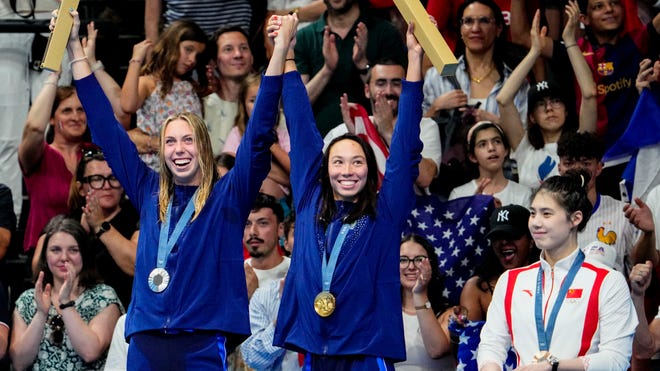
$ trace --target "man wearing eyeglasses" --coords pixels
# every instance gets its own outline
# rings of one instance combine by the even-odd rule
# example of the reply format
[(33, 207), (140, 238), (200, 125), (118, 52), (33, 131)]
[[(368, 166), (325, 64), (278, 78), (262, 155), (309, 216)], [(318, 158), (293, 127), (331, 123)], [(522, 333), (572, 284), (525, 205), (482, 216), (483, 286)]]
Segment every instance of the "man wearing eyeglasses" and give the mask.
[(322, 136), (343, 120), (337, 101), (342, 94), (346, 93), (349, 100), (367, 105), (363, 92), (363, 81), (371, 63), (384, 58), (391, 58), (404, 65), (406, 59), (403, 41), (397, 29), (389, 22), (370, 16), (362, 9), (358, 0), (324, 0), (327, 10), (321, 18), (298, 32), (295, 48), (295, 60), (297, 68), (300, 72), (311, 102), (317, 125)]

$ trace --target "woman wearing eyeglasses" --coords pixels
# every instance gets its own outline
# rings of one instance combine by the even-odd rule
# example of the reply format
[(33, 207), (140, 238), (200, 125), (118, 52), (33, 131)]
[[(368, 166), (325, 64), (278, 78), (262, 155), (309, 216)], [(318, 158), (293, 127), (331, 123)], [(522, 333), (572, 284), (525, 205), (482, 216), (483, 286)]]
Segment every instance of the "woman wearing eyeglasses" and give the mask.
[(113, 289), (105, 284), (98, 284), (93, 253), (90, 247), (86, 232), (77, 221), (61, 215), (52, 219), (46, 228), (47, 232), (44, 241), (45, 248), (41, 251), (39, 261), (39, 272), (36, 277), (35, 288), (27, 290), (18, 298), (14, 312), (10, 351), (13, 366), (18, 370), (30, 369), (39, 370), (102, 370), (116, 321), (124, 310)]
[(447, 328), (448, 315), (446, 302), (442, 296), (443, 285), (438, 268), (438, 259), (431, 244), (424, 237), (414, 234), (407, 234), (401, 241), (399, 266), (400, 274), (403, 322), (406, 348), (406, 361), (395, 364), (395, 370), (402, 371), (449, 370), (456, 368), (451, 352), (450, 340)]
[[(574, 112), (574, 103), (567, 102), (566, 95), (557, 83), (549, 81), (542, 81), (533, 85), (528, 94), (528, 124), (526, 130), (522, 122), (523, 115), (514, 104), (514, 96), (524, 82), (527, 75), (540, 55), (546, 42), (547, 27), (540, 28), (540, 12), (537, 10), (531, 28), (531, 48), (527, 55), (516, 68), (505, 83), (497, 97), (501, 115), (500, 124), (510, 141), (512, 151), (510, 157), (518, 162), (519, 183), (533, 188), (538, 187), (543, 180), (551, 176), (558, 175), (558, 166), (557, 143), (562, 133), (578, 130), (578, 122)], [(566, 7), (567, 22), (563, 32), (563, 39), (581, 91), (581, 97), (579, 121), (579, 131), (595, 131), (597, 116), (596, 87), (590, 70), (580, 48), (577, 47), (575, 33), (577, 28), (580, 11), (576, 1), (570, 1)], [(567, 74), (564, 78), (573, 79), (572, 74)]]
[[(30, 199), (30, 206), (25, 233), (24, 248), (26, 252), (34, 249), (43, 228), (53, 216), (68, 212), (67, 200), (72, 176), (81, 157), (80, 147), (82, 143), (89, 142), (90, 138), (87, 129), (87, 118), (74, 86), (58, 86), (59, 73), (52, 73), (43, 84), (41, 91), (32, 104), (26, 120), (21, 141), (18, 147), (18, 158)], [(101, 68), (95, 67), (94, 73), (98, 78), (106, 95), (113, 101), (114, 114), (121, 120), (131, 119), (119, 108), (119, 94), (121, 90), (114, 80), (103, 69), (101, 64)], [(86, 59), (95, 64), (95, 47), (96, 31), (92, 22), (87, 28), (88, 38), (85, 49)]]
[[(465, 107), (467, 105), (473, 106), (480, 102), (479, 109), (474, 111), (476, 121), (486, 120), (499, 122), (499, 111), (495, 97), (512, 71), (505, 63), (505, 37), (503, 33), (505, 26), (503, 15), (498, 5), (493, 0), (467, 0), (460, 5), (457, 14), (457, 22), (460, 27), (460, 37), (455, 52), (459, 56), (456, 76), (441, 76), (439, 71), (434, 67), (430, 68), (425, 76), (423, 109), (426, 117), (434, 117), (442, 111)], [(526, 104), (527, 84), (523, 84), (515, 95), (515, 106), (526, 115)]]
[[(69, 193), (69, 216), (79, 221), (88, 233), (91, 240), (91, 246), (96, 258), (97, 269), (104, 282), (114, 288), (126, 308), (130, 304), (136, 253), (139, 222), (139, 216), (133, 206), (124, 198), (124, 190), (119, 181), (114, 175), (99, 147), (85, 143), (82, 149), (83, 155), (76, 169)], [(38, 241), (32, 261), (32, 271), (37, 272), (41, 250), (43, 246), (43, 234)]]

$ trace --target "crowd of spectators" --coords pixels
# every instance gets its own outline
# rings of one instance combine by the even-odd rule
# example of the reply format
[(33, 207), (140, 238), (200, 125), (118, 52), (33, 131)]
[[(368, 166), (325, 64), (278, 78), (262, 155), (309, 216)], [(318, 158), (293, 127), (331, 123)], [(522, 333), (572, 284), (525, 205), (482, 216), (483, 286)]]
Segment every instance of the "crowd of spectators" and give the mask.
[[(246, 216), (242, 244), (234, 247), (244, 255), (244, 277), (248, 295), (251, 336), (228, 357), (229, 369), (300, 370), (304, 364), (367, 365), (370, 360), (347, 363), (321, 357), (322, 349), (308, 339), (315, 307), (287, 311), (306, 297), (317, 251), (309, 243), (339, 233), (339, 226), (373, 217), (378, 235), (348, 243), (360, 256), (339, 255), (339, 259), (354, 259), (361, 270), (339, 265), (338, 274), (355, 277), (335, 284), (348, 292), (375, 288), (400, 290), (378, 294), (377, 303), (401, 303), (401, 322), (395, 326), (381, 323), (393, 309), (358, 307), (343, 322), (373, 336), (372, 343), (360, 349), (351, 329), (336, 330), (336, 337), (350, 340), (330, 344), (333, 350), (373, 354), (381, 344), (394, 344), (384, 358), (401, 359), (392, 334), (403, 338), (408, 359), (393, 366), (401, 370), (442, 370), (487, 368), (546, 361), (556, 370), (565, 365), (639, 371), (660, 366), (655, 359), (660, 348), (660, 242), (653, 231), (660, 220), (660, 176), (648, 173), (642, 150), (660, 149), (660, 135), (643, 149), (628, 147), (616, 156), (609, 155), (624, 135), (660, 133), (660, 3), (640, 0), (422, 0), (458, 59), (456, 75), (444, 76), (424, 59), (419, 107), (399, 107), (410, 69), (407, 28), (392, 1), (362, 0), (269, 0), (266, 14), (254, 12), (248, 0), (145, 0), (145, 40), (135, 44), (124, 81), (115, 81), (96, 58), (97, 28), (88, 22), (82, 44), (89, 65), (112, 109), (143, 161), (156, 172), (165, 171), (161, 127), (174, 115), (189, 111), (203, 118), (219, 179), (231, 174), (237, 157), (255, 148), (242, 148), (267, 64), (254, 56), (274, 54), (272, 16), (295, 14), (298, 30), (284, 61), (284, 72), (298, 71), (301, 78), (283, 91), (283, 105), (272, 128), (275, 143), (268, 146), (272, 164), (251, 209), (227, 212)], [(114, 172), (100, 147), (92, 141), (81, 94), (64, 77), (80, 59), (63, 62), (63, 72), (43, 72), (22, 121), (5, 123), (24, 128), (13, 161), (22, 174), (30, 209), (16, 209), (22, 196), (11, 173), (0, 173), (0, 260), (18, 240), (33, 282), (10, 296), (0, 281), (0, 355), (17, 369), (103, 369), (110, 348), (106, 369), (125, 369), (124, 314), (134, 300), (133, 280), (141, 226), (154, 225), (125, 193), (144, 179)], [(585, 258), (578, 280), (589, 283), (583, 294), (618, 301), (618, 312), (600, 307), (558, 317), (558, 337), (571, 332), (567, 322), (607, 319), (554, 349), (560, 358), (533, 354), (537, 341), (502, 340), (507, 334), (529, 336), (535, 303), (508, 312), (517, 274), (529, 275), (557, 263), (560, 270)], [(436, 226), (409, 224), (396, 239), (390, 226), (408, 217), (395, 211), (431, 199), (447, 206), (476, 195), (490, 196), (482, 233), (459, 237), (488, 242), (488, 251), (477, 251), (478, 261), (450, 263), (455, 241), (442, 223), (449, 217), (432, 208), (414, 207), (412, 213), (432, 213)], [(370, 165), (378, 169), (371, 202), (382, 208), (344, 215), (326, 200), (332, 181), (331, 148), (348, 140), (360, 143)], [(552, 225), (553, 211), (568, 215), (566, 237), (580, 248), (558, 256), (538, 231)], [(405, 155), (396, 140), (397, 123), (420, 138), (420, 157), (412, 156), (418, 142), (409, 137)], [(400, 253), (399, 280), (391, 274), (391, 244)], [(447, 285), (463, 290), (459, 301), (450, 301)], [(408, 127), (418, 108), (422, 114), (414, 131)], [(0, 155), (14, 146), (0, 137)], [(481, 354), (467, 362), (460, 354), (470, 350)], [(581, 336), (595, 343), (573, 349)], [(570, 290), (563, 305), (582, 298)], [(23, 231), (16, 226), (21, 212), (27, 222)], [(471, 279), (457, 281), (453, 275), (459, 270)], [(651, 181), (642, 188), (635, 183), (641, 176)], [(483, 327), (485, 343), (480, 349), (478, 330)], [(476, 243), (466, 242), (461, 248), (475, 250)], [(17, 116), (0, 110), (7, 122)], [(331, 231), (318, 234), (317, 223)], [(399, 156), (388, 163), (390, 150)], [(394, 168), (388, 178), (386, 164)]]

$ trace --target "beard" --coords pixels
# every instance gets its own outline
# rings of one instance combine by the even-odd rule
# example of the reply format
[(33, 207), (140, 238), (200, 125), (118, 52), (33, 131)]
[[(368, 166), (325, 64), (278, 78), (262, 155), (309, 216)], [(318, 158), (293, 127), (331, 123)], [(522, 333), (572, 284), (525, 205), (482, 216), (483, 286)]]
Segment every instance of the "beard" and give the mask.
[(337, 15), (342, 15), (348, 12), (357, 1), (358, 0), (346, 0), (345, 4), (342, 7), (338, 8), (333, 8), (331, 5), (329, 0), (324, 0), (324, 2), (328, 10), (329, 15), (330, 14)]

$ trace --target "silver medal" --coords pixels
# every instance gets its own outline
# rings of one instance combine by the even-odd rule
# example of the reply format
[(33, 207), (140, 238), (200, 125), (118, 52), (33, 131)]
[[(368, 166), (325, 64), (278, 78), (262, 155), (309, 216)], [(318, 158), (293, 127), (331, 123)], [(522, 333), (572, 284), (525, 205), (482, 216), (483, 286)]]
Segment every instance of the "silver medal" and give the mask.
[(150, 289), (154, 292), (159, 293), (165, 290), (169, 283), (170, 277), (168, 272), (163, 268), (156, 268), (151, 271), (148, 278), (148, 282)]

